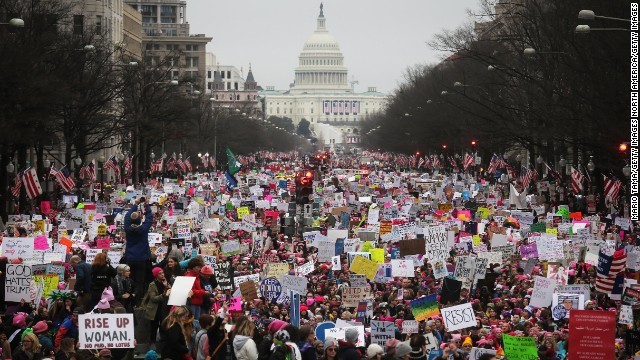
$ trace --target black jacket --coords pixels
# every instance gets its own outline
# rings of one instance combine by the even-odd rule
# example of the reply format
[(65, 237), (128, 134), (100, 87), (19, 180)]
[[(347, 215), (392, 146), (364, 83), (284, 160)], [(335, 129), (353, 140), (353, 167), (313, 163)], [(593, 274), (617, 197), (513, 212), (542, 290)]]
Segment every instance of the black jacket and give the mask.
[(259, 344), (258, 349), (258, 360), (269, 360), (269, 359), (271, 355), (271, 347), (273, 343), (273, 339), (271, 335), (267, 334)]
[(221, 329), (220, 330), (223, 319), (221, 317), (217, 316), (215, 321), (213, 325), (207, 330), (207, 334), (209, 343), (209, 355), (212, 356), (212, 360), (226, 360), (227, 357), (228, 341), (220, 347), (214, 358), (212, 355), (215, 350), (218, 346), (225, 338), (225, 330)]
[(116, 270), (109, 264), (99, 266), (92, 266), (91, 273), (91, 280), (92, 278), (91, 287), (94, 290), (103, 290), (107, 287), (111, 285), (112, 280), (116, 275)]
[(360, 360), (362, 356), (360, 352), (356, 348), (355, 344), (339, 340), (339, 346), (337, 354), (337, 358), (340, 360)]
[(174, 324), (171, 328), (167, 329), (163, 325), (160, 329), (160, 334), (164, 344), (161, 355), (162, 359), (183, 360), (185, 355), (189, 353), (186, 341), (180, 325)]

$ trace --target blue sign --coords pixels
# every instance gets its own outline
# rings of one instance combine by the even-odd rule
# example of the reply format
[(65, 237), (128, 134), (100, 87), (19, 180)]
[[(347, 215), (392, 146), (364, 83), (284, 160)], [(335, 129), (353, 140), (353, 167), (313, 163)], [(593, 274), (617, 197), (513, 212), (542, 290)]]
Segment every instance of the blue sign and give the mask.
[(337, 239), (335, 245), (335, 254), (337, 255), (341, 255), (344, 251), (344, 239)]
[(300, 327), (300, 294), (297, 293), (293, 291), (289, 291), (289, 298), (291, 299), (290, 304), (290, 309), (289, 313), (291, 318), (291, 324), (297, 327)]
[(399, 248), (392, 248), (391, 251), (391, 259), (397, 259), (399, 258), (400, 250)]
[(273, 277), (265, 278), (261, 283), (260, 288), (261, 292), (266, 299), (270, 302), (275, 300), (280, 297), (282, 291), (282, 287), (280, 283), (277, 279)]
[(325, 331), (328, 329), (335, 328), (336, 324), (332, 322), (322, 322), (316, 326), (315, 332), (316, 336), (317, 339), (323, 342), (325, 341)]

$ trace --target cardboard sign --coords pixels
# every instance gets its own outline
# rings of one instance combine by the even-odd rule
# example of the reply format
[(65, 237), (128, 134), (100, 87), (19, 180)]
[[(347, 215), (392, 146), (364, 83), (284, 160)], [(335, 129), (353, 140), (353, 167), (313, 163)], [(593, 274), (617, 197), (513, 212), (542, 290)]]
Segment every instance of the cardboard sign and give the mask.
[(364, 326), (349, 326), (346, 327), (326, 329), (324, 334), (325, 338), (329, 337), (333, 337), (334, 339), (341, 340), (345, 341), (345, 334), (346, 330), (352, 328), (358, 330), (358, 340), (356, 344), (357, 347), (366, 347), (365, 339), (365, 335)]
[(191, 290), (196, 279), (195, 277), (177, 276), (174, 281), (170, 295), (168, 301), (168, 305), (182, 306), (187, 304), (188, 294)]
[(2, 255), (8, 258), (8, 260), (12, 260), (20, 258), (26, 261), (33, 257), (34, 247), (34, 238), (24, 238), (2, 237)]
[(246, 300), (250, 301), (258, 298), (256, 284), (251, 280), (247, 280), (249, 281), (242, 282), (240, 285), (240, 289), (242, 294), (245, 298)]
[(30, 289), (32, 285), (32, 271), (31, 266), (22, 264), (7, 264), (6, 268), (5, 289), (5, 301), (19, 302), (24, 299), (29, 303), (30, 297)]
[(474, 327), (477, 325), (475, 313), (472, 308), (472, 303), (466, 303), (464, 304), (458, 305), (446, 308), (443, 308), (440, 310), (442, 315), (445, 327), (449, 331), (453, 331), (463, 329), (470, 327)]
[(79, 314), (78, 325), (79, 334), (78, 339), (78, 345), (79, 349), (125, 348), (135, 348), (134, 331), (134, 321), (133, 314), (90, 314)]
[(344, 306), (351, 307), (356, 307), (360, 302), (365, 301), (371, 297), (370, 289), (367, 287), (357, 287), (359, 288), (351, 287), (343, 287), (342, 290), (342, 302)]
[(413, 261), (409, 260), (400, 260), (394, 259), (391, 260), (392, 268), (392, 275), (395, 277), (414, 277), (415, 275)]
[(392, 338), (395, 338), (395, 330), (393, 322), (381, 321), (371, 320), (371, 342), (379, 345), (383, 347), (385, 346), (386, 341)]
[(407, 255), (423, 254), (425, 250), (425, 238), (420, 238), (416, 239), (402, 240), (398, 243), (400, 251), (400, 256), (403, 257)]
[(504, 350), (509, 360), (523, 360), (538, 359), (538, 354), (537, 349), (536, 342), (534, 337), (514, 336), (503, 334), (504, 346)]
[(551, 304), (554, 290), (557, 284), (555, 280), (538, 276), (535, 276), (534, 281), (534, 288), (532, 293), (530, 302), (531, 306), (538, 307), (549, 307)]
[(401, 325), (402, 333), (407, 334), (417, 334), (419, 328), (418, 321), (414, 320), (404, 320)]

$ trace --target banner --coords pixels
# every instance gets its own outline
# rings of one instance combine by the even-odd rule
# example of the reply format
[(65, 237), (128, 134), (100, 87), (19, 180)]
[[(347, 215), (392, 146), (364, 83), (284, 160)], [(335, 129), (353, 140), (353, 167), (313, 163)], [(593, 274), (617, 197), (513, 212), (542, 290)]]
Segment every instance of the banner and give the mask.
[(356, 256), (351, 264), (350, 271), (357, 274), (364, 274), (369, 280), (373, 280), (378, 270), (379, 266), (380, 265), (375, 262), (367, 259), (361, 256)]
[(439, 259), (446, 259), (449, 255), (448, 242), (448, 237), (447, 232), (444, 226), (436, 226), (432, 227), (425, 228), (425, 249), (427, 257), (431, 261)]
[(218, 287), (223, 290), (229, 290), (233, 289), (233, 271), (231, 270), (231, 266), (229, 262), (221, 262), (219, 263), (214, 263), (213, 266), (215, 277), (218, 283)]
[(79, 333), (78, 340), (78, 349), (127, 348), (135, 348), (134, 331), (134, 321), (133, 314), (80, 314), (78, 321), (78, 329)]
[(448, 331), (453, 331), (462, 329), (470, 327), (474, 327), (477, 325), (476, 318), (475, 314), (472, 308), (472, 304), (470, 303), (463, 304), (441, 309), (441, 311), (445, 326)]
[(614, 360), (615, 356), (616, 313), (609, 311), (577, 310), (571, 311), (571, 318), (569, 322), (569, 347), (568, 358), (572, 360)]
[(410, 303), (410, 307), (413, 315), (416, 321), (420, 321), (425, 320), (431, 317), (438, 316), (440, 312), (439, 312), (437, 300), (437, 294), (433, 294), (411, 301)]
[(555, 280), (542, 277), (538, 276), (534, 276), (534, 288), (532, 293), (530, 302), (531, 306), (538, 307), (549, 307), (551, 304), (554, 290), (556, 286)]
[(395, 338), (395, 330), (393, 322), (381, 321), (371, 320), (371, 342), (379, 345), (384, 348), (386, 341), (392, 338)]

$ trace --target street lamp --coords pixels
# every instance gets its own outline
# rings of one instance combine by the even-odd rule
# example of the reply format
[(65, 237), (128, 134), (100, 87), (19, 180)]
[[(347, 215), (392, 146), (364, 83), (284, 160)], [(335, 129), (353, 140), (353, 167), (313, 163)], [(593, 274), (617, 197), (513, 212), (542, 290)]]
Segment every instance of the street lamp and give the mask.
[(150, 154), (150, 159), (153, 161), (154, 160), (156, 156), (154, 152), (152, 151)]
[(629, 178), (631, 174), (631, 170), (629, 164), (626, 164), (622, 169), (622, 171), (623, 175), (627, 178)]
[(24, 27), (24, 20), (23, 20), (19, 18), (13, 18), (7, 23), (0, 23), (0, 25), (8, 25), (12, 27)]
[(575, 31), (576, 34), (587, 34), (591, 32), (592, 31), (623, 31), (630, 32), (630, 30), (629, 29), (621, 28), (592, 28), (588, 25), (577, 25)]
[(632, 20), (628, 19), (616, 18), (612, 17), (600, 16), (596, 15), (594, 11), (590, 10), (580, 10), (578, 16), (579, 19), (588, 20), (593, 20), (596, 18), (612, 20), (619, 21), (629, 22)]
[(565, 52), (553, 51), (538, 51), (535, 49), (531, 47), (529, 47), (524, 49), (523, 54), (526, 56), (532, 56), (538, 54), (566, 54)]
[(564, 156), (561, 156), (560, 160), (558, 161), (558, 165), (563, 168), (566, 166), (567, 162), (564, 158)]
[(589, 172), (589, 173), (593, 173), (595, 169), (595, 164), (593, 160), (593, 156), (590, 156), (589, 162), (588, 163), (586, 167)]
[(540, 154), (536, 159), (536, 161), (538, 164), (542, 164), (544, 161), (544, 160)]
[(9, 162), (6, 167), (7, 172), (9, 173), (13, 173), (15, 170), (15, 164), (14, 166), (13, 162)]

